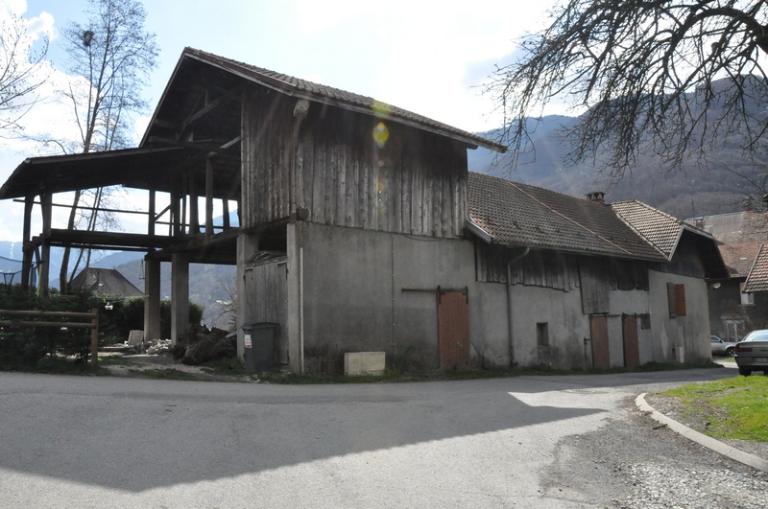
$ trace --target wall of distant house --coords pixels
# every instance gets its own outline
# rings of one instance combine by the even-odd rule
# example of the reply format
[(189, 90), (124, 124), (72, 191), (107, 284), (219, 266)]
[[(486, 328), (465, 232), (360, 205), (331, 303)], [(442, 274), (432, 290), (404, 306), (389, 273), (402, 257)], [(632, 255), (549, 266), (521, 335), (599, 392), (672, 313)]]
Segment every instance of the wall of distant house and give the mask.
[(751, 303), (742, 302), (741, 285), (745, 278), (732, 278), (714, 284), (710, 284), (708, 290), (710, 309), (710, 327), (712, 333), (724, 339), (733, 340), (740, 339), (751, 330), (763, 328), (768, 328), (768, 293), (760, 292), (752, 294)]
[[(682, 361), (688, 363), (700, 363), (711, 359), (709, 308), (707, 297), (707, 283), (703, 279), (664, 272), (649, 270), (650, 292), (650, 305), (651, 326), (654, 336), (654, 344), (653, 359), (658, 362), (669, 362)], [(670, 284), (684, 286), (685, 314), (681, 316), (670, 316)]]

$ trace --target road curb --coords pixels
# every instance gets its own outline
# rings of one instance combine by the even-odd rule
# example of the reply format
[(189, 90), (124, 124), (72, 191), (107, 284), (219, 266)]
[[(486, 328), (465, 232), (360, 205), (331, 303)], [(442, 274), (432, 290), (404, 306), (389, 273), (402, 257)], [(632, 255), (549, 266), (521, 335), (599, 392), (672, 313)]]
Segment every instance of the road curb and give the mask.
[(742, 451), (720, 441), (696, 431), (669, 417), (661, 413), (656, 410), (645, 401), (646, 392), (636, 396), (635, 403), (638, 409), (647, 414), (656, 421), (667, 426), (668, 428), (684, 437), (726, 457), (764, 472), (768, 472), (768, 461), (749, 453)]

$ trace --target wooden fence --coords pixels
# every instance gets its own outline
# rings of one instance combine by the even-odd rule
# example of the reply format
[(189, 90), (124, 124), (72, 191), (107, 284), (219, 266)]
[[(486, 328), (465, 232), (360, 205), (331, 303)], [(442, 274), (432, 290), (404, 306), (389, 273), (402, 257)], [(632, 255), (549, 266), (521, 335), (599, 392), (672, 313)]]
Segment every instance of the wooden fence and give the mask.
[[(0, 326), (47, 327), (85, 328), (91, 330), (90, 341), (90, 354), (91, 362), (94, 366), (97, 364), (98, 352), (99, 325), (98, 310), (92, 308), (90, 312), (26, 310), (10, 310), (0, 309)], [(16, 317), (9, 319), (5, 317)]]

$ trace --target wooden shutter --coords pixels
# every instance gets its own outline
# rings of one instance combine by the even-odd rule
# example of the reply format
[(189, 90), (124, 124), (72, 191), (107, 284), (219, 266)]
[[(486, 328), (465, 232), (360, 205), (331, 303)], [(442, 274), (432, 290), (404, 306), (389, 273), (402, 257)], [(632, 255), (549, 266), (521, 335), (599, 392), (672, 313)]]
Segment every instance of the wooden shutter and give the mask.
[(677, 315), (676, 312), (677, 308), (676, 303), (676, 291), (674, 283), (667, 283), (668, 303), (669, 317), (674, 319)]
[(675, 312), (676, 316), (686, 316), (686, 309), (685, 288), (685, 284), (675, 284)]

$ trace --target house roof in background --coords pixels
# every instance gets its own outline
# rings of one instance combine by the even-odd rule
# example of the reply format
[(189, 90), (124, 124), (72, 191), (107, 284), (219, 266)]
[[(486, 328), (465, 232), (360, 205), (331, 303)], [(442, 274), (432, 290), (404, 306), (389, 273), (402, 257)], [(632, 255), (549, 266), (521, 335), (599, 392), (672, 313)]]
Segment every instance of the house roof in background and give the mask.
[(749, 272), (744, 285), (744, 292), (761, 292), (768, 291), (768, 244), (762, 243), (754, 259), (754, 262)]
[(140, 297), (144, 294), (121, 273), (115, 269), (98, 268), (90, 267), (80, 272), (71, 282), (71, 287), (76, 290), (89, 292), (99, 297), (124, 298)]
[(270, 88), (284, 94), (365, 114), (386, 119), (461, 141), (473, 147), (481, 146), (500, 152), (506, 152), (506, 146), (471, 133), (431, 119), (413, 112), (378, 101), (372, 98), (273, 71), (197, 49), (187, 47), (183, 50), (175, 71), (166, 88), (141, 142), (142, 147), (147, 139), (155, 119), (180, 67), (186, 59), (192, 59), (210, 65), (256, 84)]
[(485, 233), (491, 242), (509, 246), (522, 246), (578, 253), (662, 262), (667, 261), (667, 257), (655, 248), (617, 216), (611, 207), (604, 204), (574, 197), (552, 191), (499, 178), (470, 172), (468, 186), (468, 200), (469, 214), (472, 225)]
[(747, 277), (764, 242), (768, 241), (768, 215), (760, 212), (743, 211), (740, 212), (688, 218), (686, 221), (710, 233), (717, 241), (720, 252), (732, 276), (739, 277)]
[(638, 200), (629, 200), (612, 203), (611, 207), (622, 220), (663, 254), (667, 260), (671, 260), (684, 230), (709, 238), (713, 238), (708, 233), (685, 222), (669, 214)]

